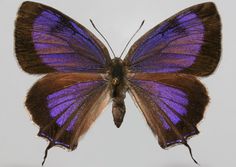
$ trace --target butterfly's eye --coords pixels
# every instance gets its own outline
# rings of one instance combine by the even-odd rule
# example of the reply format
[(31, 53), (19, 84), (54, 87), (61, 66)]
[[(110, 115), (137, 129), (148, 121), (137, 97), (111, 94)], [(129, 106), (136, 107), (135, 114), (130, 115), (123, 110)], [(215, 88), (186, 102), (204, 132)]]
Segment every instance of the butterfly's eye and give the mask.
[(112, 79), (112, 85), (116, 86), (117, 85), (119, 84), (119, 79), (116, 77)]

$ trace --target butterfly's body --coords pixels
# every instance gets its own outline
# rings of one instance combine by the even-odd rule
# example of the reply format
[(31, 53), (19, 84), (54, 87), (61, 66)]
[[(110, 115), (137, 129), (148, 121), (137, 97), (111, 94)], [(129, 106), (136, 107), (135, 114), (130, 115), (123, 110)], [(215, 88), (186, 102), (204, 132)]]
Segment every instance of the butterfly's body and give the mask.
[(119, 58), (114, 58), (111, 64), (108, 78), (110, 78), (109, 83), (110, 81), (111, 89), (111, 97), (113, 102), (112, 107), (112, 111), (114, 122), (117, 127), (121, 127), (120, 126), (122, 123), (126, 110), (124, 101), (127, 90), (128, 89), (126, 76), (127, 72), (127, 70), (124, 65), (123, 61)]
[(220, 59), (221, 49), (221, 24), (219, 15), (215, 5), (211, 2), (201, 4), (190, 7), (178, 13), (151, 29), (132, 45), (124, 60), (117, 58), (111, 59), (105, 45), (86, 28), (72, 19), (57, 10), (42, 4), (33, 2), (24, 2), (19, 10), (16, 22), (15, 39), (15, 46), (17, 59), (23, 70), (32, 74), (47, 74), (30, 89), (26, 99), (26, 105), (34, 121), (40, 128), (38, 135), (48, 139), (50, 143), (46, 151), (55, 145), (60, 145), (71, 150), (76, 149), (79, 138), (86, 132), (108, 103), (112, 100), (112, 113), (116, 127), (120, 127), (126, 111), (124, 101), (126, 92), (129, 92), (143, 114), (154, 135), (158, 137), (158, 141), (161, 147), (165, 148), (178, 144), (183, 144), (189, 147), (187, 143), (188, 138), (199, 133), (196, 126), (202, 120), (206, 106), (209, 101), (207, 91), (197, 77), (207, 76), (213, 73)]

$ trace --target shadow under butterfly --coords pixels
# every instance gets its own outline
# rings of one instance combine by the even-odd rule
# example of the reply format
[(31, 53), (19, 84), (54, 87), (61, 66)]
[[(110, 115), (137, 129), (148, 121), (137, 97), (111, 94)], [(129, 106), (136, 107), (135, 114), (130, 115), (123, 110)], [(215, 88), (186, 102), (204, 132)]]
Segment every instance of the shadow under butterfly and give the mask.
[(24, 2), (18, 12), (15, 31), (15, 48), (18, 61), (23, 70), (31, 74), (47, 74), (30, 89), (25, 102), (34, 122), (41, 128), (38, 135), (49, 140), (49, 144), (45, 151), (44, 163), (47, 156), (47, 152), (52, 146), (59, 145), (74, 150), (77, 146), (79, 138), (86, 132), (107, 104), (112, 100), (112, 111), (114, 122), (117, 127), (121, 125), (126, 111), (124, 101), (126, 93), (128, 91), (140, 109), (153, 133), (157, 138), (160, 145), (163, 149), (176, 144), (183, 144), (188, 147), (193, 161), (197, 163), (192, 156), (191, 149), (187, 142), (188, 138), (199, 133), (196, 126), (203, 117), (205, 108), (209, 101), (206, 89), (196, 77), (208, 76), (214, 71), (220, 59), (221, 49), (221, 27), (220, 18), (214, 3), (209, 2), (193, 6), (178, 13), (154, 27), (133, 44), (127, 55), (123, 60), (117, 57), (111, 59), (105, 45), (88, 30), (80, 24), (53, 8), (34, 2)]

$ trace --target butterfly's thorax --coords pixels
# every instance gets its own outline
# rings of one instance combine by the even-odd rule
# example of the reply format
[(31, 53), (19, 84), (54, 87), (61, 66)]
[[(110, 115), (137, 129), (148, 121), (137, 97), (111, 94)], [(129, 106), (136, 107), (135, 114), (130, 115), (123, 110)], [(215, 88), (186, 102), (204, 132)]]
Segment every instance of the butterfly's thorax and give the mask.
[(125, 114), (125, 103), (124, 105), (125, 94), (127, 90), (127, 87), (125, 79), (126, 77), (126, 70), (124, 65), (123, 64), (122, 60), (118, 58), (114, 58), (112, 61), (111, 67), (110, 70), (110, 78), (111, 92), (112, 101), (113, 101), (112, 107), (112, 111), (115, 125), (118, 127), (121, 125)]

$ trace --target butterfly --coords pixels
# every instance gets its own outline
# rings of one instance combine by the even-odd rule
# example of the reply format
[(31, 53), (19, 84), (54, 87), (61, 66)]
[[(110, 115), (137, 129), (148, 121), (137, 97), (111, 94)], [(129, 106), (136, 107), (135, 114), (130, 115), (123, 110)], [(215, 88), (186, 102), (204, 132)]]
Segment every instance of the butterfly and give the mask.
[(34, 84), (28, 93), (25, 103), (34, 121), (40, 128), (38, 136), (48, 139), (49, 144), (45, 151), (44, 162), (47, 156), (48, 150), (54, 146), (58, 145), (71, 150), (75, 149), (81, 136), (85, 134), (89, 128), (110, 101), (112, 101), (112, 112), (115, 125), (120, 128), (126, 111), (124, 100), (128, 91), (142, 112), (151, 130), (163, 149), (177, 144), (183, 144), (188, 147), (193, 160), (197, 163), (192, 156), (191, 149), (187, 142), (188, 138), (199, 133), (196, 126), (202, 120), (206, 106), (209, 101), (207, 90), (197, 77), (207, 76), (213, 73), (220, 59), (221, 51), (221, 25), (220, 18), (214, 3), (210, 2), (199, 4), (188, 8), (178, 13), (151, 29), (132, 45), (124, 60), (118, 57), (111, 58), (107, 49), (103, 43), (85, 27), (57, 10), (43, 4), (32, 2), (24, 2), (19, 10), (15, 25), (15, 48), (17, 60), (23, 70), (31, 74), (47, 74)]

